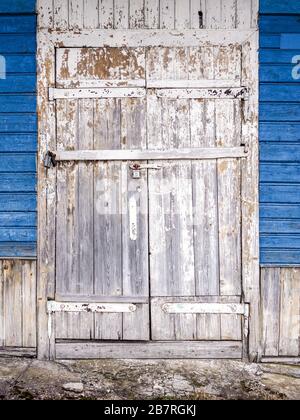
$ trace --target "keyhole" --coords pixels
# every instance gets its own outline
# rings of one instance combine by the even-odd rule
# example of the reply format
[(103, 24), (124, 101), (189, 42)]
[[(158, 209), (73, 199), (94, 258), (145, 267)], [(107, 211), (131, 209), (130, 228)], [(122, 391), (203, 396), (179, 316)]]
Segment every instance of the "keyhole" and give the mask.
[(199, 28), (202, 29), (203, 29), (203, 12), (201, 11), (198, 12), (199, 18)]

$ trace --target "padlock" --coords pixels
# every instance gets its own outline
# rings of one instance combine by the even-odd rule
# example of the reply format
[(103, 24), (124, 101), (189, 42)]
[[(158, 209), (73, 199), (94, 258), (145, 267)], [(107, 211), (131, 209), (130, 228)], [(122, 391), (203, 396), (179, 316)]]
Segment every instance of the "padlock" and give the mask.
[(141, 179), (141, 170), (137, 169), (133, 169), (131, 174), (133, 179), (137, 179), (135, 180)]

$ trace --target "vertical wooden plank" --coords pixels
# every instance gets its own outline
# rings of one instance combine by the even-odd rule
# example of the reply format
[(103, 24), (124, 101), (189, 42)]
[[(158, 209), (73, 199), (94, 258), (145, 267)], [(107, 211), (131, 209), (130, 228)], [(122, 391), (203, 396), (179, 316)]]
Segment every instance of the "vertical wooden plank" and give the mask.
[(4, 313), (4, 261), (0, 261), (0, 347), (3, 347), (5, 343), (5, 332)]
[(261, 271), (261, 292), (262, 312), (263, 334), (263, 354), (266, 356), (279, 356), (279, 343), (280, 321), (280, 301), (281, 297), (280, 268), (263, 268)]
[(259, 171), (258, 164), (259, 160), (258, 139), (258, 34), (254, 33), (252, 37), (243, 45), (242, 56), (243, 67), (242, 78), (242, 85), (250, 86), (250, 98), (245, 105), (243, 115), (242, 134), (243, 142), (249, 146), (249, 152), (247, 158), (241, 163), (242, 167), (242, 261), (242, 271), (244, 298), (246, 302), (251, 303), (250, 308), (251, 314), (250, 318), (249, 355), (251, 361), (260, 359), (261, 355), (261, 319), (259, 269), (259, 198), (258, 194), (259, 188)]
[[(123, 292), (122, 279), (122, 243), (121, 174), (121, 163), (110, 163), (98, 162), (95, 167), (94, 196), (94, 211), (95, 217), (94, 221), (95, 267), (95, 294), (102, 296), (115, 296), (117, 301), (118, 296), (122, 296)], [(100, 99), (95, 101), (95, 116), (94, 127), (95, 149), (120, 149), (121, 145), (121, 109), (120, 100), (116, 99)], [(122, 323), (122, 314), (95, 314), (95, 339), (110, 340), (119, 340), (123, 338)]]
[(4, 269), (4, 296), (5, 304), (4, 308), (5, 330), (5, 347), (22, 347), (23, 343), (22, 336), (22, 284), (21, 261), (6, 261)]
[[(240, 179), (240, 162), (236, 159), (229, 159), (225, 160), (221, 159), (218, 163), (219, 232), (220, 278), (220, 283), (221, 295), (241, 295), (241, 202)], [(240, 144), (241, 140), (241, 126), (240, 101), (224, 100), (216, 101), (216, 128), (217, 144), (224, 147), (229, 146), (236, 146)]]
[(114, 25), (115, 29), (128, 29), (129, 27), (129, 0), (114, 0)]
[(37, 2), (38, 18), (38, 28), (43, 29), (52, 29), (53, 27), (53, 16), (54, 12), (53, 5), (53, 0), (38, 0)]
[[(86, 295), (92, 294), (94, 290), (94, 210), (92, 204), (94, 200), (94, 164), (90, 162), (80, 162), (78, 165), (78, 202), (73, 204), (78, 206), (78, 225), (76, 228), (78, 231), (78, 260), (79, 270), (78, 275), (82, 293)], [(94, 146), (94, 117), (93, 100), (79, 100), (78, 111), (78, 148), (81, 150), (93, 150)]]
[(251, 0), (252, 9), (251, 12), (251, 28), (256, 29), (258, 29), (259, 10), (259, 0)]
[(56, 219), (56, 170), (45, 171), (44, 160), (45, 155), (48, 150), (56, 150), (57, 146), (56, 144), (55, 129), (56, 125), (55, 118), (55, 104), (48, 101), (48, 89), (55, 86), (55, 50), (46, 33), (38, 32), (38, 61), (39, 65), (38, 78), (38, 104), (39, 126), (38, 141), (39, 145), (38, 160), (38, 210), (39, 214), (38, 227), (38, 244), (37, 299), (38, 321), (38, 355), (39, 359), (48, 359), (50, 356), (50, 344), (48, 334), (47, 298), (54, 299), (55, 277), (55, 241), (56, 237), (55, 233)]
[(300, 274), (298, 269), (286, 269), (281, 269), (281, 303), (280, 326), (279, 356), (300, 356)]
[(144, 28), (145, 26), (145, 4), (144, 0), (129, 0), (129, 28), (134, 29)]
[(206, 29), (221, 29), (222, 27), (222, 0), (206, 0), (206, 7), (205, 14), (206, 12), (205, 25)]
[(84, 24), (84, 28), (89, 29), (95, 29), (99, 27), (99, 0), (83, 0), (83, 12)]
[(27, 348), (32, 348), (36, 347), (36, 262), (27, 261), (23, 261), (22, 264), (22, 334), (23, 342), (22, 347)]
[(190, 29), (191, 27), (191, 15), (190, 0), (176, 0), (175, 5), (175, 29), (180, 30)]
[(99, 27), (102, 29), (110, 29), (114, 27), (114, 2), (110, 0), (99, 0)]
[(69, 0), (69, 29), (76, 31), (83, 29), (83, 17), (84, 13), (83, 4), (83, 0)]
[(222, 15), (221, 28), (224, 29), (235, 29), (236, 27), (236, 0), (222, 0)]
[(252, 13), (252, 7), (251, 0), (237, 0), (237, 28), (240, 29), (250, 29), (251, 27)]
[(160, 0), (160, 29), (174, 29), (175, 27), (175, 0)]
[(160, 0), (145, 0), (145, 28), (152, 29), (158, 29), (160, 26), (160, 10), (159, 3), (160, 5)]
[(69, 26), (69, 0), (54, 0), (54, 29), (57, 30), (67, 30)]
[[(79, 275), (78, 270), (79, 266), (78, 261), (78, 242), (79, 238), (77, 229), (79, 221), (78, 206), (78, 163), (63, 163), (58, 169), (57, 180), (57, 213), (56, 268), (56, 291), (60, 294), (74, 294), (82, 292), (79, 280)], [(78, 150), (77, 126), (78, 122), (78, 101), (74, 100), (70, 101), (64, 100), (57, 101), (57, 150)]]
[[(205, 0), (190, 0), (190, 15), (191, 15), (190, 19), (191, 29), (200, 29), (204, 27), (205, 27), (205, 19), (206, 15)], [(202, 13), (201, 17), (200, 13)]]

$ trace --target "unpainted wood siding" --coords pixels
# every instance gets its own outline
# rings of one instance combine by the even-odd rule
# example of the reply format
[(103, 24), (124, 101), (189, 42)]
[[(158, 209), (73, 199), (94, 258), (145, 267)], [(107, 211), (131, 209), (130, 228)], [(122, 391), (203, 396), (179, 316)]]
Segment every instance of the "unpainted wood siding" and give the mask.
[(19, 257), (34, 257), (36, 253), (36, 158), (37, 140), (36, 95), (36, 27), (35, 0), (0, 0), (0, 61), (1, 65), (0, 74), (0, 257), (8, 258)]
[(260, 225), (261, 239), (261, 263), (265, 265), (290, 266), (300, 265), (300, 118), (300, 54), (299, 46), (300, 30), (300, 1), (260, 0), (260, 156), (261, 161), (260, 170), (261, 221)]
[(276, 267), (262, 269), (261, 276), (261, 291), (262, 313), (263, 337), (263, 355), (270, 357), (286, 356), (287, 357), (298, 357), (300, 354), (300, 269), (292, 268), (277, 268)]
[(258, 0), (113, 0), (38, 0), (42, 7), (39, 22), (40, 28), (66, 30), (93, 29), (97, 28), (106, 29), (143, 29), (176, 29), (180, 30), (187, 29), (233, 29), (237, 28), (242, 29), (256, 28), (257, 20)]
[(0, 261), (0, 347), (11, 347), (32, 348), (36, 347), (36, 261), (10, 261)]

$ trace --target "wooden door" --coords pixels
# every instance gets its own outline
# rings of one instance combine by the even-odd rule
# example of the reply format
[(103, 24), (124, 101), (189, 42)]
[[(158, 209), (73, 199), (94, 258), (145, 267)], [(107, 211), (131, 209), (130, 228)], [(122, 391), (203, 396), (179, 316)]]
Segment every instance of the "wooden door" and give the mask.
[[(87, 357), (240, 358), (248, 353), (249, 309), (256, 323), (257, 307), (253, 299), (257, 289), (251, 283), (257, 267), (256, 239), (257, 205), (251, 194), (257, 190), (255, 165), (257, 161), (256, 134), (256, 95), (255, 78), (250, 65), (255, 56), (256, 36), (251, 32), (236, 32), (225, 35), (218, 31), (151, 32), (142, 30), (135, 33), (104, 31), (94, 34), (45, 34), (45, 39), (53, 43), (48, 55), (52, 66), (47, 113), (50, 117), (47, 127), (47, 167), (44, 173), (47, 180), (45, 210), (50, 250), (45, 248), (42, 276), (46, 279), (48, 342), (44, 335), (40, 341), (40, 348), (50, 349), (50, 357), (64, 358)], [(256, 340), (255, 334), (249, 339)]]
[[(134, 162), (116, 162), (112, 160), (95, 162), (86, 161), (62, 163), (58, 165), (57, 178), (56, 259), (56, 302), (90, 302), (122, 304), (110, 313), (74, 313), (62, 312), (56, 315), (56, 339), (136, 340), (149, 340), (149, 274), (148, 251), (148, 194), (146, 173), (139, 179), (133, 179), (130, 167)], [(143, 49), (112, 48), (84, 49), (57, 49), (57, 76), (56, 87), (60, 90), (86, 86), (91, 89), (74, 91), (72, 97), (56, 99), (57, 151), (147, 149), (145, 89), (127, 87), (141, 84), (145, 87), (145, 53)], [(129, 304), (134, 304), (137, 309), (133, 312), (126, 313)], [(100, 86), (99, 90), (93, 90), (93, 86)]]

